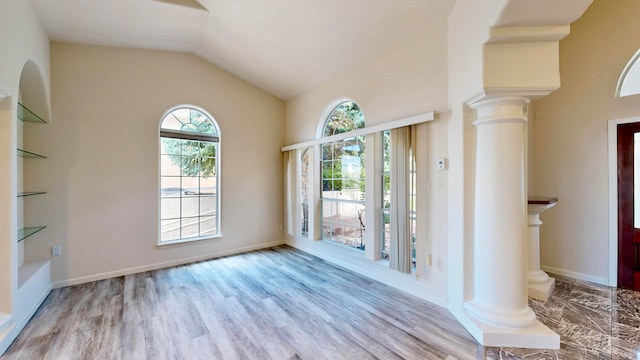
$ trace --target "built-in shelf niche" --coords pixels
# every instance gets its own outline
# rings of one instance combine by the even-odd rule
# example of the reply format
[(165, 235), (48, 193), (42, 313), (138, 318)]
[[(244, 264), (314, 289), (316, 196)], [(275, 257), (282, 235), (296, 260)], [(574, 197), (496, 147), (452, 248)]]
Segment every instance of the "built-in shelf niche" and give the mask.
[[(20, 121), (26, 122), (44, 124), (48, 123), (40, 116), (39, 116), (22, 104), (23, 103), (18, 102), (17, 117)], [(46, 228), (46, 226), (31, 226), (29, 227), (19, 228), (17, 236), (17, 241), (20, 242)], [(18, 157), (27, 158), (45, 159), (46, 156), (22, 149), (18, 148), (17, 153)], [(22, 198), (44, 194), (47, 192), (42, 191), (24, 191), (17, 194), (17, 198)]]

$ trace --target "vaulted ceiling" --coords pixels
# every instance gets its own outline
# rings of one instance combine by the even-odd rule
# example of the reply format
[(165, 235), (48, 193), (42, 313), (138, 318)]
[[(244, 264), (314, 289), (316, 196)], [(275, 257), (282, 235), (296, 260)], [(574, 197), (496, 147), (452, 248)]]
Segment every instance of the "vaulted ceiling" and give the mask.
[(427, 32), (431, 23), (444, 21), (455, 0), (168, 0), (32, 0), (45, 29), (52, 40), (56, 41), (188, 52), (195, 54), (237, 76), (285, 100), (360, 62), (392, 48), (406, 37)]

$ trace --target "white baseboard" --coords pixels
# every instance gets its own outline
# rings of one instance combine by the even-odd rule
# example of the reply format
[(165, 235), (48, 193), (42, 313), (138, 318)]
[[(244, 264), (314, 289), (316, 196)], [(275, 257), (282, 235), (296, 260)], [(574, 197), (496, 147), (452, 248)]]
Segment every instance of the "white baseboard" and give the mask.
[(187, 264), (195, 262), (213, 259), (252, 251), (276, 246), (285, 244), (284, 240), (265, 243), (239, 248), (201, 255), (193, 257), (179, 259), (163, 262), (128, 268), (102, 273), (74, 278), (65, 280), (57, 281), (52, 284), (53, 289), (58, 288), (76, 285), (96, 281), (117, 277), (143, 272), (156, 270), (169, 267)]
[(604, 277), (600, 277), (586, 274), (553, 267), (541, 265), (541, 269), (547, 272), (564, 276), (575, 279), (594, 283), (602, 285), (609, 286), (608, 278)]

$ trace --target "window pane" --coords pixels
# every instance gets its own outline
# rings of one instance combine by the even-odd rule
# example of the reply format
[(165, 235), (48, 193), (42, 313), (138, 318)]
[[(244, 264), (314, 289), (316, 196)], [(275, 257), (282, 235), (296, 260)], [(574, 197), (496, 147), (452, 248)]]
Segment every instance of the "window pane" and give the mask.
[(181, 155), (181, 150), (182, 140), (169, 138), (161, 138), (161, 154)]
[(322, 179), (332, 179), (333, 177), (332, 166), (332, 162), (330, 161), (323, 161), (322, 164)]
[(161, 201), (161, 219), (171, 219), (180, 217), (180, 198), (162, 198)]
[(180, 219), (173, 220), (161, 220), (161, 241), (175, 240), (180, 238)]
[(161, 197), (179, 197), (181, 194), (181, 177), (166, 177), (162, 176), (161, 179)]
[(383, 229), (382, 259), (389, 259), (390, 249), (390, 214), (389, 210), (383, 210)]
[(195, 217), (197, 218), (182, 218), (181, 225), (181, 238), (197, 237), (199, 232), (198, 233), (199, 223), (199, 218)]
[(190, 132), (199, 132), (199, 130), (197, 126), (193, 124), (184, 124), (181, 130), (183, 131)]
[(200, 177), (200, 194), (203, 195), (216, 195), (216, 177), (212, 176), (208, 177)]
[(199, 197), (195, 196), (191, 197), (183, 197), (181, 202), (182, 208), (182, 217), (191, 217), (198, 216), (199, 214)]
[(365, 218), (364, 205), (338, 201), (323, 201), (322, 225), (323, 227), (323, 238), (330, 240), (352, 247), (360, 249), (364, 249)]
[(172, 116), (168, 116), (162, 121), (161, 128), (165, 129), (174, 130), (181, 130), (182, 124), (179, 120)]
[(203, 157), (202, 159), (201, 157), (200, 170), (200, 175), (203, 176), (211, 177), (216, 175), (216, 162), (215, 158), (209, 157)]
[(305, 149), (302, 155), (300, 160), (301, 164), (300, 176), (299, 180), (300, 186), (300, 197), (299, 204), (301, 212), (300, 218), (301, 224), (301, 235), (308, 238), (309, 222), (309, 171), (310, 153), (309, 149)]
[(200, 215), (216, 215), (216, 206), (217, 202), (216, 201), (216, 197), (208, 196), (203, 196), (201, 197), (200, 198)]
[(217, 143), (213, 142), (203, 141), (201, 141), (199, 147), (200, 145), (200, 148), (201, 156), (206, 157), (216, 157), (217, 149)]
[(200, 173), (199, 160), (200, 160), (198, 156), (184, 156), (183, 154), (181, 164), (182, 176), (198, 176)]
[(180, 108), (171, 112), (170, 116), (167, 117), (174, 117), (178, 119), (181, 123), (185, 124), (190, 122), (190, 109), (188, 108)]
[(202, 216), (204, 217), (200, 217), (200, 236), (203, 236), (214, 235), (217, 233), (216, 226), (216, 217), (214, 216)]
[(199, 195), (200, 191), (199, 184), (200, 177), (182, 177), (182, 186), (183, 194), (186, 195)]
[(180, 164), (181, 160), (180, 156), (172, 155), (161, 155), (161, 176), (180, 176)]

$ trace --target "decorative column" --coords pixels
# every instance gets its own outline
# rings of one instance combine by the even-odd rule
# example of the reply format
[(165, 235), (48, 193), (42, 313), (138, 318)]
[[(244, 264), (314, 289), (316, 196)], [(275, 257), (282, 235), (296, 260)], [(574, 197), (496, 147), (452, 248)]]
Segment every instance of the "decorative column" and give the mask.
[(525, 165), (524, 146), (524, 129), (527, 119), (526, 110), (529, 100), (523, 97), (497, 97), (476, 102), (470, 105), (477, 113), (475, 124), (477, 130), (476, 147), (474, 209), (474, 298), (465, 304), (465, 309), (469, 315), (482, 323), (505, 328), (519, 329), (531, 327), (537, 324), (535, 313), (528, 306), (527, 290), (526, 203), (524, 169)]
[(554, 206), (558, 199), (550, 197), (544, 197), (532, 196), (528, 198), (528, 241), (529, 245), (528, 268), (528, 295), (533, 298), (545, 301), (550, 297), (555, 285), (555, 279), (548, 276), (549, 275), (540, 269), (540, 225), (542, 225), (540, 218), (540, 214)]

